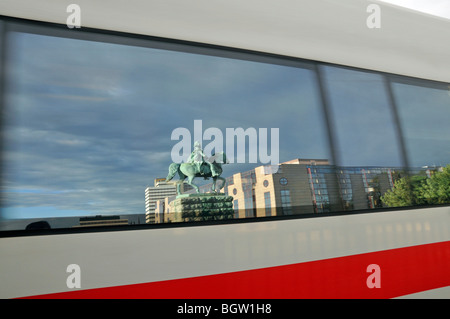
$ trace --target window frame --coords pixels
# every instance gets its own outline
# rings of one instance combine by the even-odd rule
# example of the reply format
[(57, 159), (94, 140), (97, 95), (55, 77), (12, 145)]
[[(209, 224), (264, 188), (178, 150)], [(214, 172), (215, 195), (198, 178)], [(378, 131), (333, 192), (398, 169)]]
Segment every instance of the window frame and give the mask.
[[(9, 32), (19, 32), (67, 38), (150, 48), (242, 60), (292, 67), (311, 70), (315, 78), (319, 96), (318, 100), (321, 108), (320, 112), (323, 117), (331, 163), (335, 168), (338, 163), (336, 153), (335, 130), (333, 120), (330, 116), (330, 102), (326, 87), (324, 83), (323, 66), (330, 66), (370, 73), (380, 74), (385, 84), (385, 89), (388, 95), (388, 103), (394, 115), (394, 121), (404, 167), (409, 167), (403, 132), (393, 91), (392, 83), (402, 83), (423, 86), (450, 88), (449, 83), (411, 77), (373, 70), (347, 66), (330, 63), (239, 48), (235, 48), (183, 40), (91, 28), (68, 29), (66, 25), (4, 16), (0, 16), (0, 109), (4, 110), (7, 67), (8, 49), (5, 43)], [(142, 224), (86, 228), (57, 228), (46, 230), (0, 230), (0, 237), (23, 236), (108, 231), (148, 229), (156, 229), (170, 227), (180, 227), (227, 224), (250, 222), (260, 222), (291, 219), (324, 217), (354, 214), (383, 212), (393, 210), (418, 209), (443, 206), (450, 206), (450, 204), (435, 205), (379, 208), (358, 211), (353, 210), (347, 211), (343, 210), (329, 213), (274, 216), (231, 219), (223, 221), (211, 221), (176, 223)], [(0, 125), (3, 126), (3, 118)]]

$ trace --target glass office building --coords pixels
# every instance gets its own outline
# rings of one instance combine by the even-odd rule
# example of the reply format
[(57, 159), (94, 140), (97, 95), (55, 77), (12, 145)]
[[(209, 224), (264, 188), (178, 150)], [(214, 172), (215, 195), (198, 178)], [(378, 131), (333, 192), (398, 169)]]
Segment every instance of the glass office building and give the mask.
[[(404, 168), (394, 167), (340, 167), (332, 165), (325, 159), (295, 159), (279, 164), (277, 172), (273, 172), (270, 166), (260, 166), (248, 171), (237, 173), (227, 178), (227, 183), (223, 191), (233, 197), (233, 207), (235, 211), (234, 218), (243, 218), (277, 216), (322, 213), (329, 213), (342, 211), (365, 210), (386, 207), (381, 198), (387, 191), (393, 189), (395, 181), (406, 174)], [(421, 174), (429, 177), (433, 170), (426, 168), (418, 168), (408, 171), (408, 174)], [(176, 197), (174, 196), (165, 199), (165, 204), (159, 207), (169, 207), (169, 203)], [(212, 184), (207, 184), (200, 188), (201, 192), (208, 192)], [(164, 222), (170, 222), (170, 218), (166, 218)], [(159, 214), (168, 213), (160, 210)], [(160, 218), (161, 222), (165, 219)]]

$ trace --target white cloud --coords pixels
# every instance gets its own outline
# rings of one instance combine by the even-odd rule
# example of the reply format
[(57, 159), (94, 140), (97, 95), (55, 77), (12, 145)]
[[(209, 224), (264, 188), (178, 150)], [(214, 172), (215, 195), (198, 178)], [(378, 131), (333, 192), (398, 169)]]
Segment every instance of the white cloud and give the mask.
[(450, 19), (450, 0), (379, 0), (381, 1), (408, 8), (414, 10), (434, 15), (445, 18)]

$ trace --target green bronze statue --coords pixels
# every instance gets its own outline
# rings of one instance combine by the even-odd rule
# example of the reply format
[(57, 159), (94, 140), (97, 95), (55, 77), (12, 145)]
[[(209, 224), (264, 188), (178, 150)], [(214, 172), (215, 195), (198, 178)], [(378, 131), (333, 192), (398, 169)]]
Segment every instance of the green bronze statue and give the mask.
[[(188, 163), (195, 163), (197, 169), (201, 175), (202, 175), (206, 174), (202, 168), (202, 164), (206, 163), (210, 166), (209, 167), (212, 177), (219, 175), (216, 171), (215, 165), (213, 165), (212, 161), (204, 154), (200, 144), (197, 140), (194, 144), (194, 149), (189, 158)], [(213, 155), (211, 158), (213, 161), (217, 158), (219, 158)], [(203, 177), (206, 179), (209, 177), (205, 176)], [(205, 172), (208, 173), (208, 171)]]
[[(169, 167), (169, 173), (166, 179), (166, 182), (171, 180), (178, 173), (180, 181), (191, 185), (199, 194), (199, 189), (197, 185), (193, 184), (193, 179), (196, 177), (202, 177), (207, 179), (211, 176), (213, 180), (212, 191), (217, 193), (216, 188), (216, 183), (217, 179), (222, 180), (218, 193), (225, 185), (225, 178), (221, 177), (222, 169), (222, 164), (228, 163), (225, 153), (221, 152), (214, 154), (209, 158), (204, 154), (199, 142), (194, 142), (194, 149), (187, 163), (172, 163)], [(181, 196), (180, 187), (180, 183), (177, 184), (177, 194)], [(188, 181), (184, 181), (187, 177)]]

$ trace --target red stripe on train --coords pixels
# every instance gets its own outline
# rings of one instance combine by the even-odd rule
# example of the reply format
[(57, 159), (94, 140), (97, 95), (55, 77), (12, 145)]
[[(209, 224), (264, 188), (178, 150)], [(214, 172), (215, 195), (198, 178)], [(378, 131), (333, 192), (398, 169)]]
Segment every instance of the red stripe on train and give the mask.
[[(236, 272), (131, 285), (72, 291), (28, 297), (29, 298), (166, 298), (187, 299), (191, 298), (206, 299), (216, 298), (223, 299), (257, 299), (324, 298), (390, 298), (442, 287), (450, 286), (450, 241), (374, 252), (294, 264)], [(372, 270), (368, 271), (367, 267), (374, 264), (379, 266), (379, 272)], [(380, 284), (380, 288), (368, 288), (375, 283)]]

